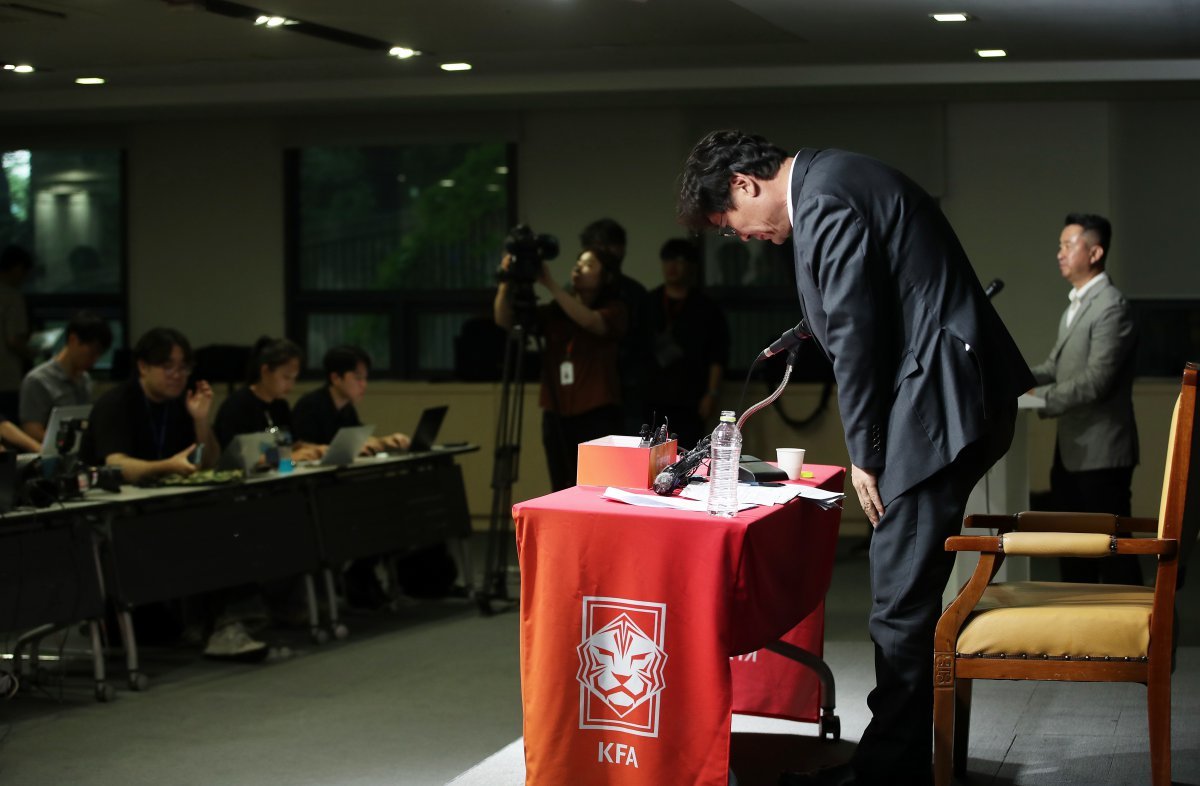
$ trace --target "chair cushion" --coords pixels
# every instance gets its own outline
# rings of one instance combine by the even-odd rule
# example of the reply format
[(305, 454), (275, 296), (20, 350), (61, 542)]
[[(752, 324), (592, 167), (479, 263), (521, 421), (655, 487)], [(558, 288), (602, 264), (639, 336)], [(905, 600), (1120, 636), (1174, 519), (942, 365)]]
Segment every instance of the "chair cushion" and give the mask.
[(985, 591), (974, 612), (960, 632), (957, 649), (958, 654), (985, 656), (1088, 657), (1142, 658), (1148, 655), (1150, 621), (1154, 591), (1152, 587), (1045, 582), (1010, 582), (990, 585)]

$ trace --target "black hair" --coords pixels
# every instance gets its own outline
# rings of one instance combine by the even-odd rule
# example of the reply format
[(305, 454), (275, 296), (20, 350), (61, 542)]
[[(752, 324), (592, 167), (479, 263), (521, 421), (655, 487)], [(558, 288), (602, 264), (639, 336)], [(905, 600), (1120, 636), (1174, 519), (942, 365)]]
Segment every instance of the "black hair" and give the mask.
[(111, 347), (113, 339), (112, 331), (107, 321), (101, 317), (89, 311), (80, 311), (73, 316), (66, 327), (66, 336), (74, 335), (83, 344), (98, 344), (105, 352)]
[(604, 248), (593, 247), (583, 249), (579, 256), (585, 253), (592, 253), (601, 263), (602, 267), (600, 283), (596, 298), (591, 307), (596, 308), (611, 300), (618, 299), (620, 295), (620, 261), (616, 255)]
[(1077, 225), (1081, 226), (1084, 232), (1091, 232), (1096, 239), (1094, 243), (1103, 249), (1104, 254), (1098, 263), (1102, 266), (1107, 262), (1112, 233), (1111, 224), (1107, 218), (1096, 214), (1078, 213), (1069, 213), (1064, 220), (1064, 226)]
[(342, 376), (357, 370), (359, 364), (364, 364), (368, 370), (372, 367), (370, 357), (362, 348), (352, 345), (344, 345), (330, 348), (325, 354), (323, 360), (323, 366), (327, 381), (330, 375)]
[(735, 130), (713, 131), (699, 141), (690, 153), (681, 175), (677, 211), (680, 223), (697, 232), (710, 227), (709, 215), (726, 212), (731, 207), (730, 180), (736, 172), (765, 180), (773, 179), (788, 156), (787, 152), (762, 137)]
[(262, 335), (251, 350), (251, 366), (248, 372), (248, 382), (252, 384), (258, 381), (261, 377), (261, 367), (266, 366), (269, 370), (273, 370), (295, 359), (302, 359), (303, 353), (301, 349), (297, 344), (286, 338), (277, 339)]
[(661, 261), (681, 259), (688, 263), (693, 269), (699, 266), (700, 258), (699, 250), (694, 242), (685, 238), (673, 238), (666, 241), (662, 246), (659, 253), (659, 257)]
[(16, 267), (22, 267), (28, 272), (34, 267), (34, 263), (32, 254), (22, 246), (12, 244), (5, 247), (0, 253), (0, 272), (6, 272)]
[(179, 331), (173, 328), (165, 327), (155, 327), (143, 334), (134, 348), (134, 360), (154, 366), (161, 365), (169, 362), (174, 346), (179, 346), (182, 351), (185, 363), (191, 364), (194, 358), (191, 346), (187, 338)]
[[(580, 235), (580, 244), (583, 249), (593, 249), (600, 248), (606, 250), (613, 258), (618, 271), (622, 262), (627, 241), (626, 231), (618, 222), (611, 218), (602, 218), (588, 224), (582, 231)], [(619, 247), (623, 251), (617, 252), (613, 247)]]

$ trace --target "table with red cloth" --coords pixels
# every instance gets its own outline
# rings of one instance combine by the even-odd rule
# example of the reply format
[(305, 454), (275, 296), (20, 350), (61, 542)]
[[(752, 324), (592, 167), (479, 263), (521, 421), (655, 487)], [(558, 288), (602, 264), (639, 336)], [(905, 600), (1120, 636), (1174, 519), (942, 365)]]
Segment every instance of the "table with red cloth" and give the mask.
[[(840, 513), (803, 500), (740, 511), (734, 518), (718, 518), (702, 513), (630, 505), (603, 498), (602, 487), (578, 486), (513, 506), (521, 576), (520, 627), (522, 695), (527, 786), (611, 784), (726, 786), (732, 711), (813, 720), (817, 712), (816, 678), (801, 664), (759, 649), (781, 638), (820, 656), (823, 637), (823, 601), (830, 582)], [(842, 491), (845, 471), (841, 467), (807, 465), (815, 478), (797, 482)]]

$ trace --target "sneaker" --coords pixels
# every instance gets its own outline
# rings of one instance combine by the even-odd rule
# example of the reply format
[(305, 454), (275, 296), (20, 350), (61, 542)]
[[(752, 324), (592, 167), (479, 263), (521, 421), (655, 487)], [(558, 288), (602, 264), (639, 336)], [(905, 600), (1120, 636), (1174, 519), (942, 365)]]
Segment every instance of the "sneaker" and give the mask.
[(241, 622), (235, 622), (223, 626), (214, 631), (210, 637), (204, 651), (204, 657), (255, 661), (263, 659), (268, 655), (268, 648), (266, 644), (251, 637)]

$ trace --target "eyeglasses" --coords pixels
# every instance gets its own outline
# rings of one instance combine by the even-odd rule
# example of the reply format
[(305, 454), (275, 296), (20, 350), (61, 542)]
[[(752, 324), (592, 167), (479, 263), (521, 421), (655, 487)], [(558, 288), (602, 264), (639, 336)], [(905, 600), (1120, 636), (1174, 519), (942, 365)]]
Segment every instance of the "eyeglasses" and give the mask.
[(179, 364), (163, 363), (158, 365), (162, 370), (165, 375), (172, 376), (189, 376), (195, 368), (190, 364)]

